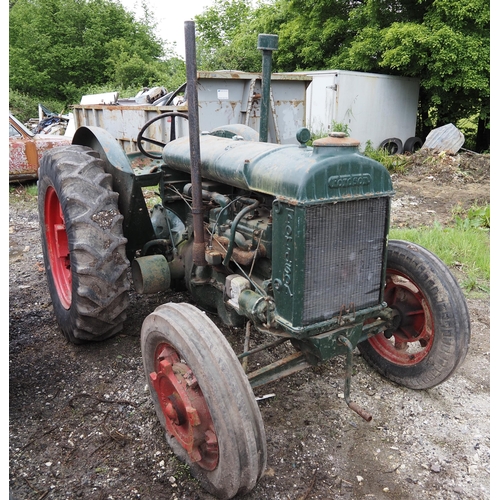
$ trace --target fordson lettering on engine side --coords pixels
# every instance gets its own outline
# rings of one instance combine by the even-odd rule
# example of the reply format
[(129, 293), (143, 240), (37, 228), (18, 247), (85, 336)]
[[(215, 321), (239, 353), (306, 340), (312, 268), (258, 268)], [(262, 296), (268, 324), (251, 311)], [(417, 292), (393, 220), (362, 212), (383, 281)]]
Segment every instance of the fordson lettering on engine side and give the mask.
[(330, 188), (344, 188), (369, 185), (371, 182), (371, 175), (366, 173), (362, 174), (356, 175), (345, 175), (331, 176), (328, 180), (328, 184)]

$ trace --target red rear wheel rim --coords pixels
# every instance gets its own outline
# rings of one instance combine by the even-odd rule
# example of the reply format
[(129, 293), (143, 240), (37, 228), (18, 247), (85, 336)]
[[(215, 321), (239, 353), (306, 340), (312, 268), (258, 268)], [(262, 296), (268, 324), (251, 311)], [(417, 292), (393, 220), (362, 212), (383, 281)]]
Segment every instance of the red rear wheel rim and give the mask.
[(219, 458), (219, 451), (218, 442), (208, 405), (192, 370), (181, 358), (176, 350), (167, 343), (160, 343), (155, 351), (155, 371), (149, 375), (165, 417), (167, 429), (187, 452), (192, 461), (204, 469), (210, 471), (216, 468)]
[(55, 190), (51, 186), (46, 190), (44, 215), (45, 213), (45, 234), (47, 245), (47, 250), (51, 273), (60, 302), (65, 309), (69, 309), (71, 305), (72, 295), (72, 280), (70, 262), (70, 255), (65, 223), (61, 205)]
[(429, 304), (419, 288), (405, 273), (392, 269), (388, 269), (386, 275), (386, 286), (384, 294), (384, 299), (391, 308), (399, 315), (398, 324), (392, 335), (389, 339), (382, 333), (370, 338), (368, 341), (377, 353), (392, 363), (404, 366), (411, 366), (420, 363), (428, 354), (432, 348), (435, 333), (433, 320)]

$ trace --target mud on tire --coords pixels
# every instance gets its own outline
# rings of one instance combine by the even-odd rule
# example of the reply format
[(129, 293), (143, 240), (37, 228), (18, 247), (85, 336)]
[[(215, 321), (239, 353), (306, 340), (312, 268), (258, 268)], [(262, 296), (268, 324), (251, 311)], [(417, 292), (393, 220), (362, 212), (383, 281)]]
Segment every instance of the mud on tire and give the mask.
[[(221, 332), (205, 313), (188, 303), (168, 303), (158, 307), (144, 321), (141, 332), (141, 345), (144, 368), (157, 415), (164, 429), (167, 442), (178, 457), (190, 467), (192, 475), (197, 478), (205, 489), (220, 499), (229, 499), (238, 494), (242, 495), (252, 490), (266, 468), (267, 455), (265, 431), (261, 415), (249, 382), (233, 350)], [(188, 417), (188, 409), (190, 415), (196, 414), (197, 418)]]
[(52, 299), (55, 316), (63, 333), (70, 342), (77, 343), (107, 339), (120, 331), (126, 318), (129, 284), (127, 273), (129, 266), (125, 251), (126, 240), (123, 236), (122, 223), (123, 218), (118, 209), (118, 194), (113, 191), (111, 175), (105, 173), (102, 161), (96, 152), (84, 146), (72, 145), (51, 150), (43, 156), (39, 170), (38, 193), (38, 205), (43, 255), (49, 290)]

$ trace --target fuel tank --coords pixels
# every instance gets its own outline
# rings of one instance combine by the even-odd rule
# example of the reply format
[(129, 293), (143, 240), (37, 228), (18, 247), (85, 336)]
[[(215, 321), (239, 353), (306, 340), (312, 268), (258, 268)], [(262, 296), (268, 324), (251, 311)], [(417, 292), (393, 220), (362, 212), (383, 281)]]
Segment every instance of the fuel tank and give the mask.
[[(314, 141), (312, 147), (306, 147), (305, 144), (288, 145), (242, 140), (236, 136), (232, 138), (219, 137), (203, 133), (200, 138), (201, 174), (203, 178), (228, 184), (238, 188), (269, 194), (288, 203), (304, 205), (326, 201), (375, 197), (393, 195), (393, 190), (390, 176), (385, 166), (359, 153), (359, 141), (348, 137), (327, 137)], [(167, 144), (163, 151), (163, 160), (168, 167), (190, 173), (190, 150), (189, 137), (182, 137)]]

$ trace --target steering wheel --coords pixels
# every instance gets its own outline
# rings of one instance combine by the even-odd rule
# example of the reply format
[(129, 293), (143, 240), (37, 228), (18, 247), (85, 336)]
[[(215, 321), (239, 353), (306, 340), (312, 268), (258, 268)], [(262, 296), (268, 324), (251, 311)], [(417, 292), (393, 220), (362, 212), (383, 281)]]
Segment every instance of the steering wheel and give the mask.
[(147, 122), (142, 128), (138, 134), (137, 139), (137, 145), (139, 150), (146, 156), (155, 159), (162, 159), (162, 153), (149, 152), (144, 149), (142, 143), (144, 141), (158, 146), (163, 147), (167, 144), (152, 138), (144, 136), (145, 131), (155, 122), (161, 119), (170, 117), (172, 118), (170, 126), (170, 137), (169, 141), (176, 140), (176, 128), (175, 124), (176, 122), (175, 118), (180, 117), (188, 120), (188, 115), (178, 112), (166, 112), (156, 116)]

